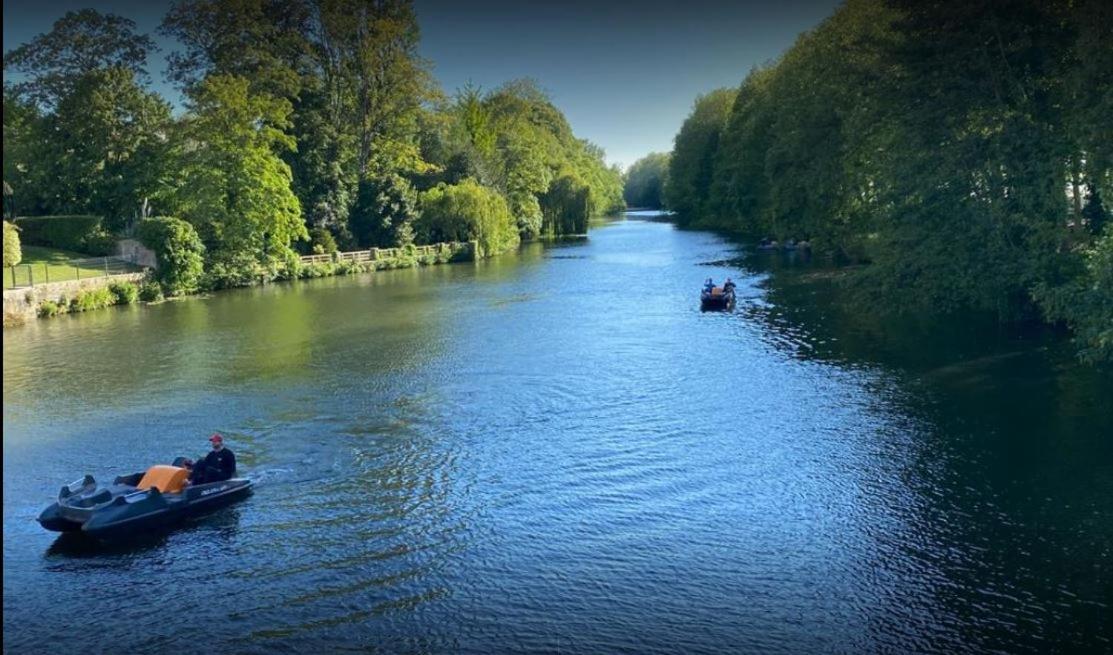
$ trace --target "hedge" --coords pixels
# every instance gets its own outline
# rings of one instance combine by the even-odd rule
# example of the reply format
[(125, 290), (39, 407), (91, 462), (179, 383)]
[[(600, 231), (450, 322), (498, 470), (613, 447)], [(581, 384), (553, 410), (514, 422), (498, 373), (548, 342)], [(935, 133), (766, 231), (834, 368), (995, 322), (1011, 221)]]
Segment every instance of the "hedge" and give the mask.
[(21, 239), (25, 245), (45, 246), (94, 255), (110, 255), (114, 252), (116, 239), (103, 228), (103, 217), (90, 215), (57, 215), (51, 216), (19, 217), (14, 221), (21, 231)]

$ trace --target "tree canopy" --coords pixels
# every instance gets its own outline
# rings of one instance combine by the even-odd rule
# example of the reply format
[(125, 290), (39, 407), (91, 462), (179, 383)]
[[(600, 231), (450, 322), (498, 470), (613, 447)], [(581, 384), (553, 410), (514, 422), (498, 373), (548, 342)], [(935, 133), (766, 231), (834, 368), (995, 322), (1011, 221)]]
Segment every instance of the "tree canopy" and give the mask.
[(1107, 3), (1026, 0), (924, 3), (907, 0), (850, 0), (771, 65), (749, 72), (731, 104), (725, 91), (699, 99), (676, 139), (665, 198), (682, 223), (720, 228), (755, 235), (809, 240), (817, 252), (837, 260), (867, 263), (849, 278), (870, 311), (943, 313), (971, 309), (992, 312), (1007, 321), (1044, 317), (1074, 324), (1086, 352), (1108, 355), (1110, 287), (1100, 264), (1108, 260), (1107, 211), (1101, 201), (1113, 192), (1111, 96), (1097, 90), (1111, 88), (1110, 47), (1097, 45), (1113, 28), (1113, 13)]
[(664, 206), (664, 189), (666, 185), (670, 157), (670, 153), (651, 153), (633, 163), (625, 174), (624, 197), (627, 206), (658, 209)]
[[(566, 119), (535, 82), (517, 79), (489, 92), (468, 85), (449, 98), (436, 86), (429, 63), (419, 55), (420, 31), (411, 0), (175, 0), (158, 30), (181, 45), (170, 52), (168, 77), (188, 98), (184, 112), (175, 117), (168, 102), (147, 87), (146, 60), (156, 45), (127, 18), (93, 10), (70, 11), (47, 32), (5, 54), (4, 121), (4, 179), (16, 193), (12, 199), (22, 214), (87, 214), (103, 216), (106, 229), (124, 233), (152, 214), (180, 217), (193, 225), (205, 246), (206, 266), (227, 284), (274, 274), (295, 249), (403, 245), (439, 234), (471, 234), (482, 221), (464, 216), (438, 218), (436, 230), (415, 231), (420, 193), (444, 185), (474, 197), (474, 184), (502, 198), (521, 238), (583, 231), (590, 216), (623, 208), (620, 171), (605, 164), (603, 150), (575, 136)], [(498, 231), (483, 250), (491, 255), (518, 244)], [(500, 206), (484, 194), (486, 208)]]

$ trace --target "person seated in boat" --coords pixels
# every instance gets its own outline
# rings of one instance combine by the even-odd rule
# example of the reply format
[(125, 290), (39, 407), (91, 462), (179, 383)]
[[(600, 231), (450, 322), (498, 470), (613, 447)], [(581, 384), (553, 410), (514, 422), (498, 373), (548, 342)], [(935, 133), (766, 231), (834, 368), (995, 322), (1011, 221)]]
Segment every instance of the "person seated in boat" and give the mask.
[(724, 293), (729, 293), (733, 291), (736, 286), (730, 278), (727, 279), (723, 286)]
[(214, 433), (209, 439), (212, 445), (212, 450), (202, 459), (191, 466), (187, 464), (187, 468), (191, 468), (189, 479), (190, 484), (199, 484), (222, 481), (230, 479), (236, 474), (236, 463), (234, 453), (223, 445), (223, 437), (219, 434)]
[(710, 293), (714, 289), (715, 285), (712, 278), (708, 278), (705, 283), (704, 287), (704, 291)]

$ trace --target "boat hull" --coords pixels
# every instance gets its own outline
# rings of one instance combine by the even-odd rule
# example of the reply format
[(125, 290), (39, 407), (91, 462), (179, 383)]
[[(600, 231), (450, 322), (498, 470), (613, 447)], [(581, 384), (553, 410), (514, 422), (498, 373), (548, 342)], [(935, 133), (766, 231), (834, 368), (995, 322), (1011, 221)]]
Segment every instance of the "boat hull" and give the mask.
[(109, 540), (142, 536), (152, 531), (174, 525), (190, 517), (202, 515), (247, 497), (253, 490), (252, 480), (235, 478), (230, 480), (192, 486), (177, 494), (162, 494), (156, 489), (140, 491), (128, 485), (115, 485), (86, 492), (76, 497), (61, 498), (41, 513), (38, 520), (43, 529), (59, 532), (79, 532), (94, 538)]
[(719, 311), (728, 310), (734, 306), (735, 301), (735, 297), (733, 293), (729, 293), (714, 295), (703, 293), (701, 296), (701, 309), (705, 311)]

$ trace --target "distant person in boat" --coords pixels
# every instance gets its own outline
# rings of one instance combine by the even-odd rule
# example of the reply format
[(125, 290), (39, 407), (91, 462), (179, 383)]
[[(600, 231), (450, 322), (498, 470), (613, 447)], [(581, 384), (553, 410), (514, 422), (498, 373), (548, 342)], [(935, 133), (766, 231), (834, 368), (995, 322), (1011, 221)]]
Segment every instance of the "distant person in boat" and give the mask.
[(212, 450), (201, 460), (192, 464), (189, 480), (192, 484), (199, 484), (222, 481), (230, 479), (236, 474), (236, 463), (234, 453), (223, 445), (223, 437), (219, 434), (213, 434), (209, 439), (212, 445)]
[(724, 292), (727, 293), (731, 292), (736, 286), (730, 278), (727, 279), (723, 286)]
[(715, 286), (712, 278), (708, 278), (705, 283), (704, 287), (705, 291), (709, 292), (709, 293), (713, 290)]

